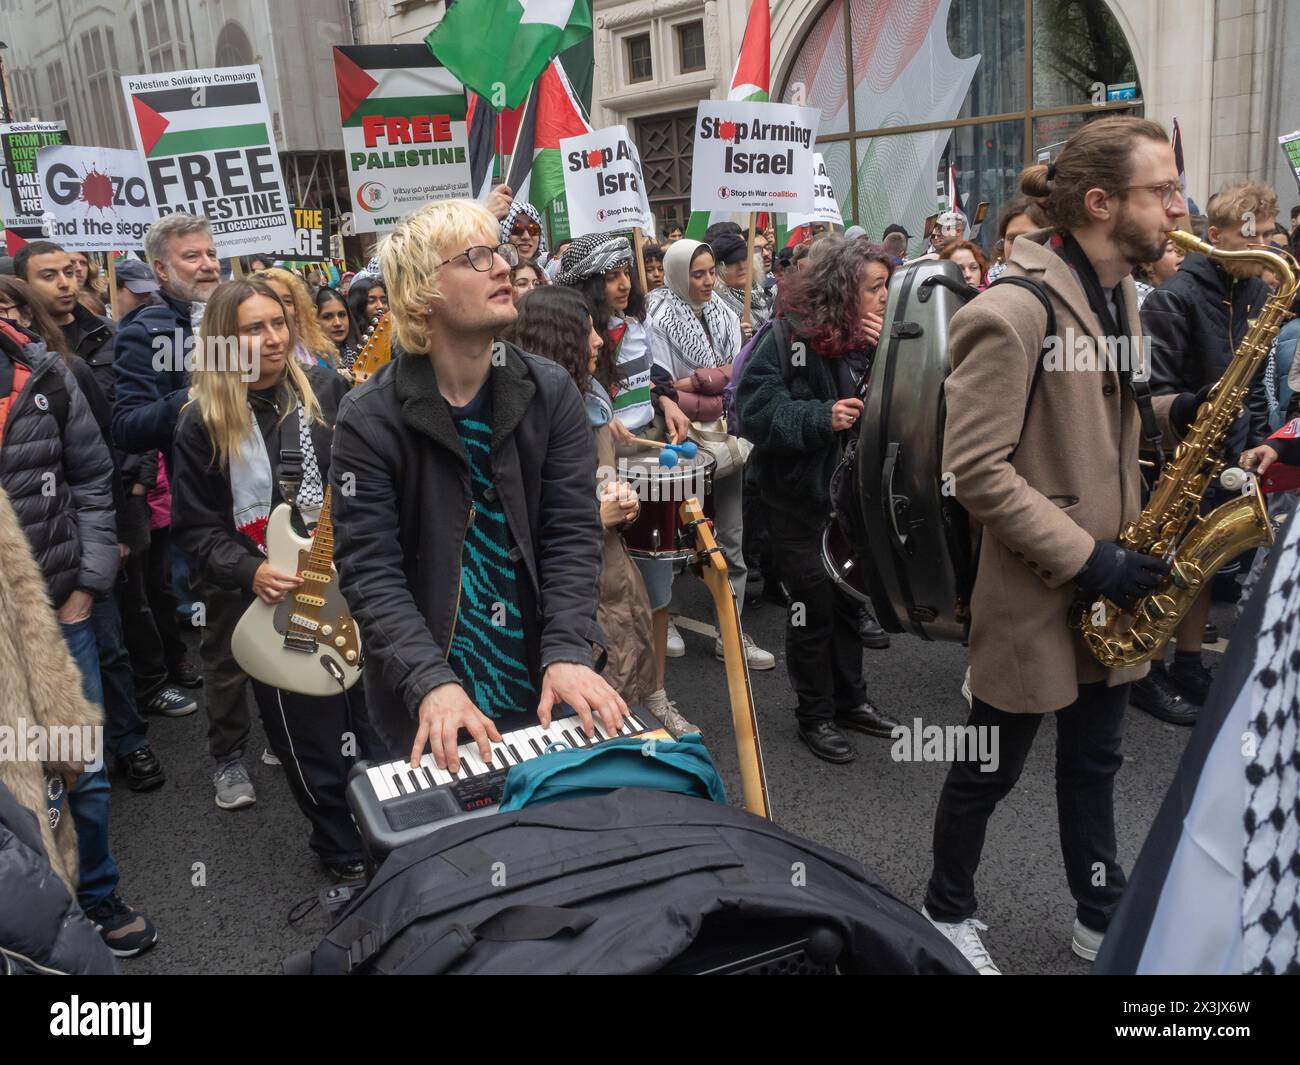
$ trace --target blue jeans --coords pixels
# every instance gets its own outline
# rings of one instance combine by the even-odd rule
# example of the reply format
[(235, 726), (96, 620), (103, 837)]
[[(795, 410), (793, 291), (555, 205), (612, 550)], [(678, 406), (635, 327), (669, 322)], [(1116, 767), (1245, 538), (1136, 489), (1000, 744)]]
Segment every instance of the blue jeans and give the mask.
[[(80, 866), (77, 896), (82, 910), (89, 910), (115, 891), (119, 881), (119, 872), (109, 845), (110, 787), (106, 765), (95, 772), (82, 774), (68, 796), (69, 810), (76, 825)], [(66, 644), (82, 675), (84, 696), (89, 701), (103, 707), (103, 694), (94, 628), (88, 620), (72, 624), (61, 624)]]
[(101, 690), (100, 702), (103, 706), (107, 753), (121, 758), (148, 745), (146, 737), (147, 724), (140, 715), (137, 704), (137, 693), (130, 659), (126, 646), (121, 616), (115, 596), (94, 603), (90, 620), (98, 652)]

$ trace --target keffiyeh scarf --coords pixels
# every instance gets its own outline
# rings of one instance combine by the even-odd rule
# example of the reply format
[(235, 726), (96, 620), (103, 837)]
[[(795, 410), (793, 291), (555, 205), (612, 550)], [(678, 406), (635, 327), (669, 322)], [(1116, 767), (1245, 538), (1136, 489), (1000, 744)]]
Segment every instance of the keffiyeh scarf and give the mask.
[(733, 349), (735, 333), (729, 327), (730, 310), (716, 297), (703, 305), (701, 314), (697, 314), (687, 302), (666, 286), (658, 291), (648, 315), (655, 327), (665, 336), (677, 355), (694, 368), (715, 368), (730, 364), (739, 352)]
[(587, 278), (603, 274), (631, 262), (632, 255), (630, 241), (625, 237), (608, 234), (590, 234), (578, 238), (571, 243), (564, 253), (559, 274), (555, 278), (555, 283), (567, 286), (577, 286)]
[[(271, 507), (274, 472), (263, 436), (250, 404), (250, 430), (230, 458), (230, 472), (235, 530), (249, 537), (265, 555), (265, 530)], [(319, 518), (324, 492), (323, 483), (310, 432), (310, 424), (304, 408), (299, 402), (289, 416), (297, 415), (299, 447), (302, 454), (302, 479), (294, 502), (309, 526)]]

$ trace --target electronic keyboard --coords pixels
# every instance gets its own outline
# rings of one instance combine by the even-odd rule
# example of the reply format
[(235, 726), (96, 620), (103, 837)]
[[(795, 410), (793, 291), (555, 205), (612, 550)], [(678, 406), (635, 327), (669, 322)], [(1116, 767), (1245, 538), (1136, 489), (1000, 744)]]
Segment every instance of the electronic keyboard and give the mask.
[(459, 745), (460, 771), (455, 774), (438, 767), (427, 751), (417, 769), (412, 769), (408, 758), (382, 763), (358, 762), (350, 772), (346, 795), (372, 866), (377, 866), (392, 851), (447, 825), (497, 812), (510, 768), (557, 751), (595, 747), (621, 737), (672, 742), (672, 737), (653, 713), (634, 707), (617, 735), (610, 735), (594, 715), (595, 739), (584, 735), (579, 718), (566, 707), (558, 707), (549, 729), (541, 729), (535, 712), (508, 715), (495, 722), (504, 742), (491, 742), (491, 763), (484, 763), (473, 740)]

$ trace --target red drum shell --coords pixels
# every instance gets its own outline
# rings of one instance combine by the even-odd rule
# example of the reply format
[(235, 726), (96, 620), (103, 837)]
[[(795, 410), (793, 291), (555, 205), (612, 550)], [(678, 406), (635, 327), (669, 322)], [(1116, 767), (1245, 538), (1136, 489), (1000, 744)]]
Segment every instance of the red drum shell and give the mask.
[(632, 486), (638, 493), (640, 509), (637, 519), (623, 530), (624, 539), (629, 553), (633, 556), (684, 561), (693, 555), (693, 545), (678, 547), (677, 534), (684, 526), (679, 514), (680, 504), (692, 497), (699, 498), (706, 518), (713, 519), (713, 470), (716, 460), (702, 449), (694, 459), (681, 459), (675, 467), (658, 466), (657, 458), (634, 456), (619, 460), (618, 479)]

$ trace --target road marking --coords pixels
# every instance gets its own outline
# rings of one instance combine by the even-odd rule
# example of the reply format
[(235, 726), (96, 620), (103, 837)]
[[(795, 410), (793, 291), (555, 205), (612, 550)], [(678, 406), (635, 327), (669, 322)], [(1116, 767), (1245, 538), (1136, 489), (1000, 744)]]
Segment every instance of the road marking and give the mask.
[(683, 616), (672, 616), (671, 621), (680, 629), (684, 629), (702, 635), (718, 639), (719, 632), (714, 626)]

